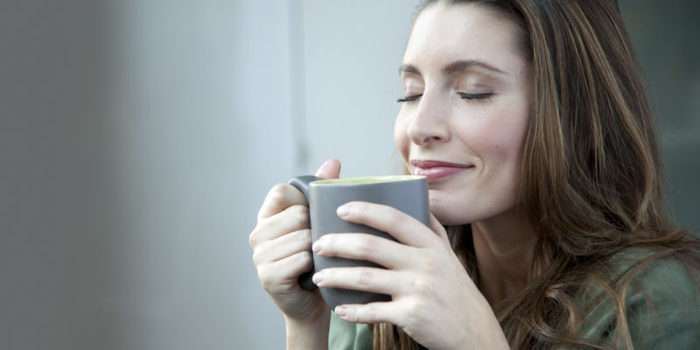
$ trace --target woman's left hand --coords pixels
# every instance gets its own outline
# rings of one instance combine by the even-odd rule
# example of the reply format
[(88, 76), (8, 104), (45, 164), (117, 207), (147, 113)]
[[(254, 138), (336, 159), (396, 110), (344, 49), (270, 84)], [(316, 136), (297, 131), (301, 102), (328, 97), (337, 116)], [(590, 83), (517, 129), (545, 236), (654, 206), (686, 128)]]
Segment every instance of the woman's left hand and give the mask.
[(357, 233), (329, 234), (323, 236), (314, 243), (312, 248), (316, 254), (372, 261), (387, 268), (358, 267), (354, 268), (329, 268), (318, 272), (313, 276), (317, 286), (360, 290), (391, 295), (392, 301), (371, 303), (363, 305), (339, 305), (334, 312), (344, 320), (359, 323), (389, 322), (399, 327), (415, 340), (430, 349), (498, 349), (509, 348), (503, 333), (489, 304), (477, 288), (450, 246), (445, 230), (431, 214), (431, 229), (414, 218), (391, 207), (364, 202), (351, 202), (338, 208), (338, 215), (344, 220), (369, 226), (388, 233), (395, 238), (398, 242), (371, 235)]

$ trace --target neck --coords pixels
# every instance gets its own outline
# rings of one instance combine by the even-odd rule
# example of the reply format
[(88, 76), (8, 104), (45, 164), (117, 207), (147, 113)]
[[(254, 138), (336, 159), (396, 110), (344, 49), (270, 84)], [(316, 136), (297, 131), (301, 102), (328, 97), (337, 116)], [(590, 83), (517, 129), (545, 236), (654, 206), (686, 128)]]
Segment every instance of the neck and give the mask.
[(472, 233), (477, 264), (479, 288), (489, 302), (493, 306), (522, 290), (528, 282), (536, 238), (532, 229), (525, 216), (518, 212), (512, 211), (488, 220), (472, 223)]

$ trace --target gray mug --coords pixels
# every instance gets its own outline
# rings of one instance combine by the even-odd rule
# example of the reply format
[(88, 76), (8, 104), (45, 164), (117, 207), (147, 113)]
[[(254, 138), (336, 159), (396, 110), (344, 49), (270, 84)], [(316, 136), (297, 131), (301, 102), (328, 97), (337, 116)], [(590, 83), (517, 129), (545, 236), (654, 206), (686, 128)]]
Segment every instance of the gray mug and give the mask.
[[(363, 201), (391, 206), (415, 218), (427, 226), (431, 225), (430, 221), (427, 179), (423, 176), (401, 175), (397, 176), (383, 176), (335, 179), (321, 179), (314, 176), (302, 176), (293, 178), (288, 182), (304, 193), (309, 205), (310, 225), (314, 242), (324, 235), (330, 233), (367, 233), (393, 240), (395, 239), (386, 233), (364, 225), (347, 222), (339, 218), (336, 211), (339, 206), (351, 201)], [(320, 293), (327, 304), (333, 308), (341, 304), (362, 304), (378, 301), (387, 301), (391, 299), (389, 295), (335, 288), (321, 288)], [(300, 284), (304, 289), (312, 290), (318, 287), (310, 280), (313, 273), (329, 267), (353, 267), (360, 266), (381, 267), (369, 261), (348, 259), (336, 257), (324, 257), (313, 254), (313, 270), (298, 277)]]

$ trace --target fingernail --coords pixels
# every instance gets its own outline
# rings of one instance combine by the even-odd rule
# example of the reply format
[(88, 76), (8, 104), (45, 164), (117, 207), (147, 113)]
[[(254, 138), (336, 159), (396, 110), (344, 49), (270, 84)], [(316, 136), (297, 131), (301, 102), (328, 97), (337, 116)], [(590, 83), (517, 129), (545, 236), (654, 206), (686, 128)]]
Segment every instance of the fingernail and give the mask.
[(315, 284), (318, 284), (323, 280), (324, 274), (323, 270), (316, 273), (312, 276), (312, 279)]
[(321, 238), (317, 240), (312, 244), (312, 250), (314, 253), (318, 253), (321, 249), (323, 245), (322, 240), (322, 238)]
[(345, 306), (339, 305), (341, 306), (336, 306), (336, 308), (334, 310), (337, 316), (342, 317), (346, 316), (347, 312), (347, 308)]
[(349, 213), (349, 209), (348, 205), (341, 205), (341, 206), (337, 208), (337, 215), (340, 217), (344, 217), (348, 215)]

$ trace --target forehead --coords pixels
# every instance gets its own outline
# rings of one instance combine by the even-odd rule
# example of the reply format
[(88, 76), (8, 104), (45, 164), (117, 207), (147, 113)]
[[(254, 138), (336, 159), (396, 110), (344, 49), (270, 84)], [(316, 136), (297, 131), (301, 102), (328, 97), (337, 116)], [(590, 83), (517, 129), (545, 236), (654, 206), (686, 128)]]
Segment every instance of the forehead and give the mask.
[(519, 72), (528, 64), (519, 49), (516, 39), (517, 27), (509, 18), (493, 9), (477, 4), (461, 4), (447, 5), (440, 2), (423, 10), (416, 19), (409, 38), (404, 56), (404, 63), (420, 66), (433, 65), (443, 65), (453, 61), (470, 59), (487, 62), (507, 72)]

